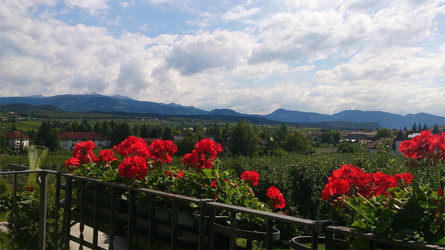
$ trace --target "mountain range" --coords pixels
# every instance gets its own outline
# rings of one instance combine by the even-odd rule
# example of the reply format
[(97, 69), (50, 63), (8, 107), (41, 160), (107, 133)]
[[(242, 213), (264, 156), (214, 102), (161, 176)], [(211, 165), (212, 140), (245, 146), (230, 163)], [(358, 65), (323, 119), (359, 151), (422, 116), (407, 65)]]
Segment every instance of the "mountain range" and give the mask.
[(88, 94), (86, 95), (59, 95), (47, 97), (41, 96), (15, 97), (0, 97), (0, 105), (15, 104), (26, 104), (35, 106), (50, 105), (64, 111), (77, 112), (88, 112), (92, 111), (107, 112), (123, 112), (145, 114), (174, 115), (187, 116), (204, 116), (261, 118), (277, 122), (314, 124), (327, 122), (336, 123), (340, 122), (359, 123), (378, 123), (381, 127), (402, 129), (403, 127), (411, 128), (414, 123), (418, 126), (419, 122), (422, 126), (425, 124), (430, 127), (436, 124), (440, 126), (445, 124), (445, 117), (437, 116), (425, 113), (402, 115), (379, 111), (371, 111), (349, 110), (344, 111), (330, 115), (311, 112), (293, 111), (280, 108), (269, 114), (261, 115), (243, 114), (230, 109), (215, 109), (211, 111), (207, 111), (191, 106), (184, 106), (173, 103), (168, 104), (144, 101), (139, 101), (119, 95), (115, 96), (108, 96), (96, 94)]

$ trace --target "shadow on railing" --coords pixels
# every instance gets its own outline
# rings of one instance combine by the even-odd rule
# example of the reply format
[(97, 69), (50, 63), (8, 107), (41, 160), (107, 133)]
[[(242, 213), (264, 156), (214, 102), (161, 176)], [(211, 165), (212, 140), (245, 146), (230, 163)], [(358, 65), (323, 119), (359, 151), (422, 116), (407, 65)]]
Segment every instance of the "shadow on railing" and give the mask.
[[(40, 196), (39, 229), (39, 249), (46, 249), (47, 217), (62, 222), (60, 228), (58, 222), (53, 229), (58, 235), (54, 240), (56, 248), (70, 249), (70, 241), (92, 249), (104, 249), (99, 240), (99, 233), (106, 234), (109, 250), (118, 247), (127, 249), (140, 248), (156, 249), (157, 248), (226, 249), (259, 247), (269, 249), (279, 246), (279, 241), (293, 242), (290, 247), (297, 249), (311, 248), (340, 249), (347, 247), (346, 238), (355, 237), (365, 240), (368, 248), (401, 248), (444, 249), (444, 247), (421, 242), (400, 242), (378, 236), (371, 233), (364, 233), (348, 227), (336, 226), (325, 220), (310, 220), (220, 203), (209, 199), (200, 199), (116, 183), (109, 183), (86, 177), (78, 176), (67, 173), (47, 170), (21, 171), (0, 172), (0, 177), (12, 176), (13, 195), (12, 224), (17, 218), (17, 194), (23, 187), (19, 188), (18, 176), (37, 172)], [(239, 219), (243, 214), (261, 218), (267, 222), (264, 231), (249, 231), (242, 226)], [(306, 236), (295, 235), (290, 239), (284, 239), (275, 227), (277, 223), (301, 227), (312, 233)], [(48, 194), (54, 197), (54, 204), (56, 211), (48, 215)], [(125, 245), (115, 246), (117, 237), (125, 239)], [(48, 176), (55, 177), (50, 181), (55, 188), (48, 189)], [(13, 239), (17, 232), (14, 225), (11, 232)], [(72, 233), (74, 226), (78, 227), (78, 235)], [(59, 217), (59, 212), (63, 211), (63, 218)]]

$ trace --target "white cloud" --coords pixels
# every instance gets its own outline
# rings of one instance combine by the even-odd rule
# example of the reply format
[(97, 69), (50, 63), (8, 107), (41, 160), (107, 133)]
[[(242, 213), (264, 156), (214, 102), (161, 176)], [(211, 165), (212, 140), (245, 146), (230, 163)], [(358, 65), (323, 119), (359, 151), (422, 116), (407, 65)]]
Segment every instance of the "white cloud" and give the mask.
[[(195, 15), (197, 23), (204, 20), (199, 30), (187, 30), (180, 34), (166, 31), (155, 37), (125, 31), (125, 26), (119, 32), (111, 33), (111, 29), (119, 29), (128, 18), (123, 15), (117, 26), (105, 27), (75, 21), (76, 25), (70, 25), (68, 21), (51, 14), (56, 1), (39, 1), (5, 1), (0, 11), (0, 96), (6, 96), (43, 94), (47, 95), (97, 92), (110, 95), (119, 94), (142, 100), (190, 105), (209, 110), (215, 108), (232, 108), (240, 112), (268, 114), (277, 108), (328, 113), (349, 109), (379, 110), (403, 113), (427, 112), (444, 115), (445, 44), (440, 16), (445, 14), (445, 6), (439, 1), (427, 1), (422, 4), (406, 1), (327, 1), (269, 1), (267, 8), (259, 1), (253, 1), (241, 7), (230, 2), (220, 3), (215, 7), (199, 1), (157, 0), (151, 1), (150, 8), (162, 6), (161, 11), (176, 4), (175, 15), (187, 11), (187, 19)], [(117, 5), (125, 9), (126, 4), (108, 5), (107, 1), (93, 1), (65, 0), (65, 4), (71, 8), (79, 7), (94, 15)], [(147, 27), (145, 19), (133, 26), (145, 31)], [(257, 22), (227, 22), (223, 19), (237, 21), (253, 17)], [(141, 4), (133, 0), (131, 4)]]
[(193, 35), (187, 35), (182, 37), (174, 44), (170, 55), (166, 58), (168, 65), (177, 69), (184, 75), (188, 75), (198, 73), (208, 69), (219, 68), (226, 69), (230, 69), (243, 62), (249, 54), (251, 48), (255, 43), (252, 37), (242, 32), (231, 32), (223, 30), (217, 30), (211, 33), (206, 32), (201, 34)]
[(107, 3), (107, 0), (64, 0), (65, 5), (71, 8), (77, 7), (88, 10), (90, 15), (93, 15), (97, 13), (97, 11), (102, 10), (108, 9), (109, 7)]
[(260, 8), (257, 7), (249, 9), (246, 10), (243, 6), (237, 6), (229, 11), (223, 15), (223, 19), (227, 21), (231, 21), (239, 19), (248, 17), (258, 12), (259, 12)]

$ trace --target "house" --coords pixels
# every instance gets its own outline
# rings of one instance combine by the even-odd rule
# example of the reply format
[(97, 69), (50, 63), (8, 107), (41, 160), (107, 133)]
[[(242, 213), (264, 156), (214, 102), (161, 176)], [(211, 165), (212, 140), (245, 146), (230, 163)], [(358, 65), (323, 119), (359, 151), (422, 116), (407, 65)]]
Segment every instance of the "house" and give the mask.
[(20, 149), (22, 149), (26, 150), (29, 146), (29, 140), (30, 138), (26, 135), (19, 132), (19, 131), (14, 130), (10, 132), (6, 134), (5, 133), (5, 138), (7, 141), (9, 148), (11, 148), (11, 150), (16, 151)]
[(61, 147), (65, 149), (66, 150), (73, 150), (76, 143), (80, 142), (89, 141), (91, 140), (96, 146), (97, 147), (101, 149), (110, 147), (110, 140), (106, 137), (98, 133), (94, 132), (58, 132), (57, 136), (60, 142)]

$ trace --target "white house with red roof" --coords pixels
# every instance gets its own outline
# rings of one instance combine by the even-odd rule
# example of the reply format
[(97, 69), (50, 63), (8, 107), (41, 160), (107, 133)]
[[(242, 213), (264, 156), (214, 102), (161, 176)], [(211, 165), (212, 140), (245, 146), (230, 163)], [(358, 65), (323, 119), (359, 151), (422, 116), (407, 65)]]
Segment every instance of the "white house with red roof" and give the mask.
[(106, 137), (98, 133), (94, 132), (58, 132), (57, 136), (60, 142), (61, 147), (65, 149), (66, 150), (74, 150), (74, 147), (76, 143), (80, 142), (89, 141), (91, 140), (96, 146), (97, 147), (101, 149), (110, 147), (110, 140)]
[(5, 133), (5, 138), (7, 141), (9, 147), (13, 150), (26, 149), (29, 147), (29, 143), (30, 139), (27, 135), (21, 133), (18, 131), (14, 130), (10, 132), (6, 134)]

